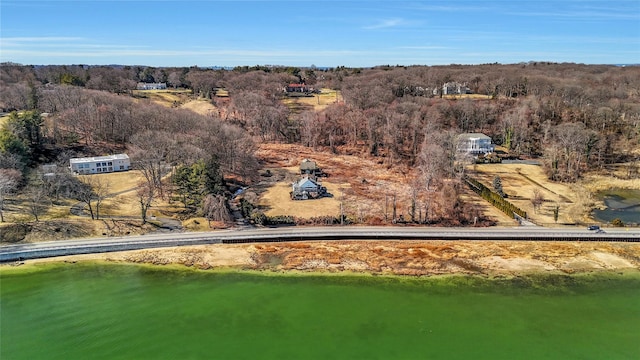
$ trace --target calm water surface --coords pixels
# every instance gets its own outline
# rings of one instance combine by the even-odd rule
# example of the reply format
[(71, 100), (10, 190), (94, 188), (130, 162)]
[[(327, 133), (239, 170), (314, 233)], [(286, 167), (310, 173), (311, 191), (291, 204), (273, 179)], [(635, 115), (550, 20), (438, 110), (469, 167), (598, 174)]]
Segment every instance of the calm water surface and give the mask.
[(606, 222), (610, 222), (615, 219), (619, 219), (626, 224), (640, 224), (640, 190), (628, 189), (613, 189), (601, 192), (598, 195), (606, 205), (606, 209), (595, 209), (593, 212), (595, 218), (600, 221)]
[(640, 359), (640, 277), (617, 275), (584, 277), (552, 276), (506, 280), (489, 280), (465, 277), (413, 279), (354, 276), (293, 276), (205, 272), (124, 265), (79, 264), (51, 265), (45, 270), (14, 273), (5, 271), (0, 277), (0, 359), (390, 359)]

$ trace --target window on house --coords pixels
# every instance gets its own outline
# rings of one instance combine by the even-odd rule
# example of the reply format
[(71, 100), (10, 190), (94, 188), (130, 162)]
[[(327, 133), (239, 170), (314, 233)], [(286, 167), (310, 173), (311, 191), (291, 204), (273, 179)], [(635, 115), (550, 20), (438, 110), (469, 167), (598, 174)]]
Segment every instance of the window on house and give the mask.
[(108, 162), (108, 166), (112, 166), (114, 164), (112, 162)]
[(113, 171), (113, 167), (108, 167), (108, 171), (111, 172)]
[(121, 165), (119, 168), (120, 170), (124, 170), (124, 166)]

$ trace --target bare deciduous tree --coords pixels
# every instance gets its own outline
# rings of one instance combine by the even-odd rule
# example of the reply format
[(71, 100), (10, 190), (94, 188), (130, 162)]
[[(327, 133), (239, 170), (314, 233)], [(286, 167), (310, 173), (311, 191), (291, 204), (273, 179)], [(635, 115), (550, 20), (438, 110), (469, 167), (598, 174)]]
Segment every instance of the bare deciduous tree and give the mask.
[[(77, 200), (86, 205), (90, 213), (91, 219), (95, 219), (95, 210), (94, 206), (95, 194), (92, 187), (87, 181), (79, 180), (76, 183), (72, 192), (72, 197)], [(82, 175), (88, 177), (92, 175)]]
[(22, 175), (18, 170), (14, 169), (0, 169), (0, 222), (4, 222), (4, 212), (5, 200), (6, 196), (10, 194), (15, 191), (22, 177)]
[(541, 191), (536, 188), (536, 189), (533, 190), (533, 195), (531, 199), (531, 202), (534, 208), (534, 211), (538, 211), (545, 200), (544, 196)]
[(104, 199), (105, 199), (109, 196), (110, 186), (111, 185), (109, 181), (105, 179), (98, 176), (93, 176), (90, 184), (92, 187), (95, 195), (95, 199), (96, 219), (100, 219), (100, 210)]
[(232, 221), (233, 218), (227, 204), (225, 197), (220, 195), (214, 195), (210, 194), (204, 197), (203, 204), (203, 212), (205, 216), (208, 220), (210, 225), (211, 221), (218, 221), (227, 222)]
[(47, 208), (48, 199), (45, 187), (41, 184), (34, 184), (29, 187), (26, 192), (27, 196), (27, 206), (30, 214), (34, 216), (36, 222), (40, 221), (39, 220), (39, 216), (45, 212)]
[(147, 182), (142, 182), (138, 184), (138, 188), (136, 192), (138, 201), (140, 206), (142, 221), (144, 225), (147, 221), (147, 217), (148, 211), (151, 206), (156, 195), (156, 188), (151, 184)]

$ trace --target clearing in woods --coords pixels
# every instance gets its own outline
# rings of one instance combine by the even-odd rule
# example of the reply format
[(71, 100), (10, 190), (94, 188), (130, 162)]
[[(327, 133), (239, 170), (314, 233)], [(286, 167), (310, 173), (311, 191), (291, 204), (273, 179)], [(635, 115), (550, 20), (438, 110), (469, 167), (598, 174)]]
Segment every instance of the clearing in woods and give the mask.
[(133, 90), (132, 94), (136, 97), (148, 99), (156, 103), (169, 107), (175, 107), (188, 101), (192, 94), (192, 90), (182, 89), (168, 89), (164, 90)]
[(325, 109), (329, 105), (338, 101), (342, 101), (342, 96), (339, 91), (326, 88), (322, 88), (320, 93), (316, 94), (310, 94), (313, 96), (298, 96), (286, 97), (282, 100), (284, 104), (288, 106), (293, 113), (301, 113), (305, 111), (320, 111)]

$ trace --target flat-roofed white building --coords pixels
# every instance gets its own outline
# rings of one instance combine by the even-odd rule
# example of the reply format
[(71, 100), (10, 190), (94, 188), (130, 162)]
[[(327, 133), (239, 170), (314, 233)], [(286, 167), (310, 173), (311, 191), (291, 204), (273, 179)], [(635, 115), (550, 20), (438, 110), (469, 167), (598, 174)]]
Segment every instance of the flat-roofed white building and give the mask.
[(70, 159), (70, 168), (72, 172), (79, 174), (94, 174), (126, 171), (130, 169), (130, 160), (128, 155), (124, 154), (116, 154), (114, 155), (80, 158), (74, 158)]
[(466, 133), (458, 135), (458, 151), (463, 152), (474, 154), (474, 155), (483, 154), (494, 152), (494, 146), (490, 137), (484, 134), (480, 133)]
[(141, 82), (137, 83), (137, 90), (163, 90), (167, 89), (167, 87), (166, 83), (146, 83)]

